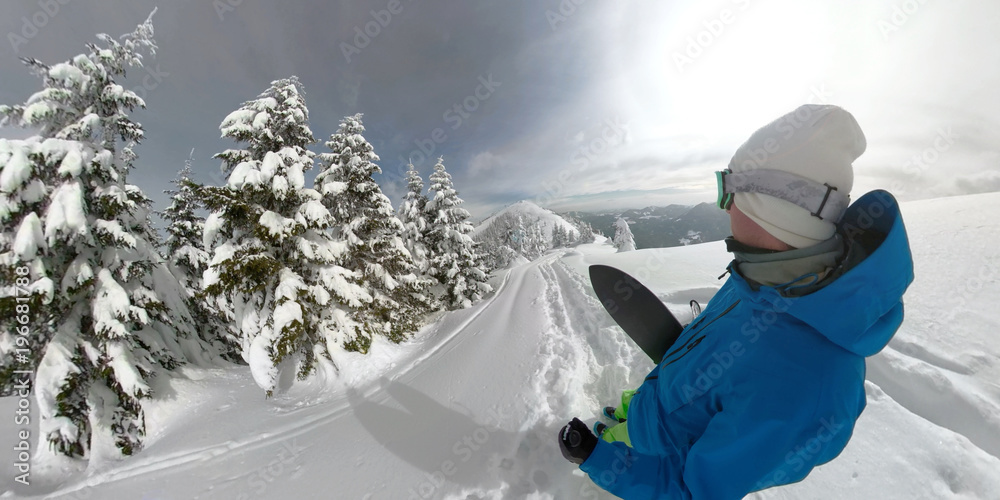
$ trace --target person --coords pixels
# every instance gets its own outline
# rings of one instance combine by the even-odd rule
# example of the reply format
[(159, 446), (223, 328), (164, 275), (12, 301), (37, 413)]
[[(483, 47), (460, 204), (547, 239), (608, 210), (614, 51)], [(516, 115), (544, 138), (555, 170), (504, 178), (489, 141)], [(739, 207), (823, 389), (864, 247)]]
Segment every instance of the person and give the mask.
[(913, 280), (913, 265), (905, 228), (895, 199), (886, 191), (872, 191), (850, 205), (854, 162), (866, 149), (866, 139), (854, 116), (833, 105), (804, 105), (756, 131), (735, 153), (726, 171), (717, 173), (719, 204), (730, 216), (732, 235), (725, 242), (734, 259), (727, 267), (729, 278), (636, 391), (625, 391), (619, 406), (604, 411), (622, 422), (612, 427), (596, 425), (600, 438), (576, 417), (557, 436), (563, 455), (586, 472), (596, 485), (624, 499), (740, 499), (750, 492), (800, 481), (815, 467), (834, 459), (846, 446), (865, 404), (865, 358), (881, 351), (902, 324), (904, 292)]

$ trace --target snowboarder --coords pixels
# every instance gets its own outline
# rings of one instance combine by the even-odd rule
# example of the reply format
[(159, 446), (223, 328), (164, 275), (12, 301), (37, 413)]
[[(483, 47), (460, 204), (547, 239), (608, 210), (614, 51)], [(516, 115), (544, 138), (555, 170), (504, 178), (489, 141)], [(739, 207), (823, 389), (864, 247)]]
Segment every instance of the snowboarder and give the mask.
[(668, 353), (637, 390), (625, 392), (619, 405), (604, 412), (614, 426), (596, 425), (597, 436), (580, 419), (573, 419), (558, 435), (563, 456), (581, 467), (597, 485), (622, 498), (737, 499), (753, 491), (800, 481), (815, 467), (834, 459), (844, 448), (865, 405), (865, 358), (881, 351), (903, 321), (902, 296), (913, 278), (912, 258), (896, 200), (886, 191), (874, 191), (848, 207), (853, 180), (853, 162), (865, 151), (867, 141), (852, 114), (832, 105), (804, 105), (755, 132), (736, 152), (726, 170), (717, 174), (720, 207), (730, 215), (732, 234), (725, 242), (735, 258), (726, 269), (731, 276), (695, 321), (686, 327)]

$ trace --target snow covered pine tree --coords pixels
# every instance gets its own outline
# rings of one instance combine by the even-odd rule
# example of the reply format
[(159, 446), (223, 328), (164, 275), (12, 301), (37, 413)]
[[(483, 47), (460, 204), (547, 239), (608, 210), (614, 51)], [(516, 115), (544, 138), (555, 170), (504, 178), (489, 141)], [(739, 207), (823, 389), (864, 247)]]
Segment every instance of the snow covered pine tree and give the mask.
[(505, 269), (520, 255), (516, 249), (520, 248), (519, 244), (515, 242), (517, 238), (520, 216), (506, 212), (492, 218), (488, 226), (478, 231), (474, 238), (479, 246), (477, 250), (486, 268), (490, 270)]
[(546, 237), (542, 227), (542, 223), (538, 218), (526, 224), (525, 235), (525, 250), (529, 260), (534, 260), (541, 256), (551, 248), (549, 238)]
[(579, 230), (579, 237), (572, 242), (572, 245), (577, 245), (593, 243), (596, 240), (594, 231), (591, 224), (573, 218), (570, 222)]
[[(210, 355), (195, 334), (178, 285), (155, 250), (155, 235), (149, 224), (149, 199), (136, 187), (125, 183), (136, 157), (131, 147), (143, 138), (142, 125), (129, 119), (128, 112), (145, 102), (114, 80), (124, 77), (127, 67), (141, 67), (142, 52), (155, 53), (151, 16), (119, 42), (109, 35), (97, 35), (103, 46), (88, 44), (89, 52), (52, 67), (30, 58), (25, 62), (44, 79), (44, 88), (22, 105), (0, 106), (2, 122), (34, 129), (39, 134), (23, 141), (0, 140), (0, 218), (4, 225), (0, 241), (0, 268), (7, 286), (0, 290), (0, 357), (3, 361), (1, 386), (11, 387), (11, 367), (35, 371), (34, 389), (39, 415), (39, 451), (88, 458), (96, 441), (111, 442), (126, 456), (141, 449), (145, 432), (144, 401), (152, 397), (151, 379), (187, 360), (200, 360)], [(30, 311), (28, 325), (13, 322), (17, 310)]]
[(371, 145), (363, 136), (362, 114), (343, 118), (338, 131), (325, 144), (332, 152), (320, 155), (321, 170), (316, 179), (316, 189), (323, 194), (323, 203), (335, 217), (334, 237), (344, 241), (348, 246), (341, 265), (353, 272), (352, 281), (372, 294), (372, 300), (353, 312), (356, 329), (354, 336), (344, 344), (348, 350), (367, 352), (373, 335), (382, 335), (394, 342), (400, 342), (417, 329), (423, 316), (432, 309), (432, 302), (427, 293), (430, 282), (417, 274), (417, 269), (402, 239), (404, 227), (393, 211), (390, 200), (384, 195), (371, 175), (382, 172), (375, 162), (379, 160)]
[(313, 166), (313, 154), (305, 148), (315, 140), (308, 125), (308, 112), (299, 80), (295, 77), (274, 81), (266, 91), (225, 118), (220, 127), (223, 135), (246, 145), (246, 149), (230, 149), (218, 154), (229, 180), (226, 186), (202, 189), (204, 206), (213, 211), (205, 222), (205, 240), (212, 256), (204, 278), (205, 291), (216, 301), (228, 302), (234, 313), (235, 328), (239, 333), (243, 358), (248, 362), (255, 382), (271, 396), (275, 390), (287, 389), (294, 378), (305, 379), (323, 360), (332, 361), (330, 349), (338, 348), (347, 326), (348, 311), (372, 300), (370, 295), (352, 283), (355, 274), (337, 265), (344, 255), (345, 244), (333, 240), (327, 230), (335, 222), (316, 191), (304, 188), (304, 172)]
[(450, 176), (445, 169), (442, 158), (439, 158), (429, 179), (431, 183), (429, 190), (431, 195), (426, 207), (426, 218), (429, 224), (426, 240), (430, 253), (428, 273), (440, 283), (444, 289), (442, 294), (447, 306), (453, 309), (470, 307), (493, 289), (486, 283), (487, 275), (478, 252), (476, 243), (472, 239), (473, 226), (468, 221), (471, 214), (460, 206), (463, 202), (454, 188)]
[(189, 311), (203, 338), (212, 343), (225, 359), (236, 362), (240, 360), (238, 339), (230, 327), (232, 323), (232, 311), (219, 304), (210, 305), (202, 287), (203, 275), (208, 266), (209, 255), (203, 246), (204, 218), (196, 215), (195, 211), (200, 208), (197, 192), (201, 187), (190, 178), (194, 152), (193, 148), (184, 167), (173, 182), (178, 189), (165, 191), (170, 197), (172, 204), (159, 215), (167, 222), (165, 248), (165, 257), (171, 272), (180, 282)]
[(401, 204), (398, 212), (399, 218), (403, 225), (403, 241), (420, 273), (426, 275), (429, 253), (425, 240), (429, 225), (426, 219), (426, 205), (428, 201), (427, 197), (424, 193), (424, 184), (422, 179), (411, 162), (407, 171), (407, 192)]
[(555, 224), (552, 233), (552, 248), (561, 248), (570, 246), (571, 235), (561, 224)]
[(619, 253), (624, 252), (632, 251), (636, 250), (634, 238), (627, 221), (619, 216), (615, 223), (615, 234), (613, 240), (613, 245), (617, 248)]

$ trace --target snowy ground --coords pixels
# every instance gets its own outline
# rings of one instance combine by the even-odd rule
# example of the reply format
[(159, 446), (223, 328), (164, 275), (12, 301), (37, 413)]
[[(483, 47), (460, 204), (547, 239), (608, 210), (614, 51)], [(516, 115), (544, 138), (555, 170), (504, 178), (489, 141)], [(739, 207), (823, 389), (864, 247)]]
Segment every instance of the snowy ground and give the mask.
[[(80, 499), (423, 499), (548, 499), (609, 498), (560, 457), (555, 439), (558, 428), (573, 415), (593, 420), (597, 407), (614, 402), (619, 389), (636, 386), (652, 366), (610, 321), (594, 297), (584, 273), (588, 264), (603, 263), (623, 268), (651, 286), (683, 321), (689, 298), (705, 303), (721, 284), (716, 278), (730, 258), (720, 243), (617, 254), (604, 244), (554, 252), (499, 277), (497, 294), (474, 308), (445, 315), (404, 346), (376, 344), (373, 357), (346, 360), (346, 377), (332, 384), (315, 383), (266, 401), (246, 368), (189, 371), (192, 380), (173, 380), (165, 388), (165, 399), (147, 416), (150, 433), (145, 451), (119, 462), (95, 459), (85, 471), (61, 470), (54, 464), (35, 464), (30, 489), (13, 483), (12, 456), (0, 461), (0, 497)], [(916, 281), (906, 296), (907, 318), (887, 350), (869, 360), (868, 406), (845, 453), (798, 484), (751, 495), (755, 499), (830, 498), (1000, 498), (1000, 314), (1000, 220), (996, 216), (1000, 193), (908, 203), (902, 206), (916, 260)], [(15, 398), (0, 399), (0, 435), (0, 450), (13, 450), (19, 428), (14, 424)]]

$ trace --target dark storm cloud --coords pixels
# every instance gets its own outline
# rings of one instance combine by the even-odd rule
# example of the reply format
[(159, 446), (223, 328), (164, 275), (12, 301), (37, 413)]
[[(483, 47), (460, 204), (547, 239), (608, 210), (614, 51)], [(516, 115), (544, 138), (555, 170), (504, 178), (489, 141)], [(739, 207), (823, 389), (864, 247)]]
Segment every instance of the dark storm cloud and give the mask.
[[(158, 204), (166, 202), (161, 192), (195, 147), (195, 171), (202, 182), (221, 182), (213, 154), (236, 145), (219, 137), (218, 125), (226, 115), (267, 88), (272, 80), (297, 74), (305, 87), (313, 132), (323, 143), (345, 115), (364, 112), (368, 138), (382, 158), (383, 184), (391, 189), (409, 159), (427, 176), (437, 156), (444, 155), (450, 171), (461, 180), (468, 160), (476, 153), (529, 132), (548, 109), (566, 104), (586, 82), (587, 59), (555, 53), (525, 53), (524, 49), (554, 35), (543, 3), (470, 1), (268, 2), (261, 0), (173, 1), (159, 6), (154, 22), (159, 49), (155, 58), (146, 60), (147, 70), (131, 71), (127, 88), (139, 87), (148, 107), (134, 115), (146, 127), (146, 141), (139, 147), (140, 161), (131, 181), (146, 189)], [(68, 2), (25, 44), (14, 47), (8, 43), (0, 55), (2, 103), (22, 102), (41, 85), (16, 59), (29, 55), (54, 64), (83, 51), (98, 31), (116, 35), (130, 31), (155, 7), (152, 2)], [(30, 2), (5, 3), (2, 30), (17, 33), (23, 16), (30, 20), (39, 6)]]

